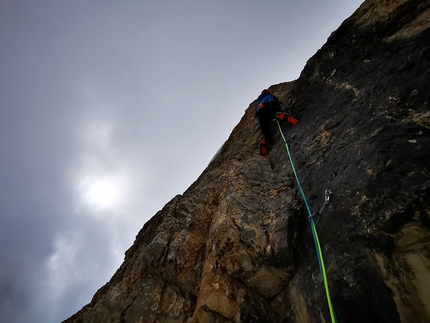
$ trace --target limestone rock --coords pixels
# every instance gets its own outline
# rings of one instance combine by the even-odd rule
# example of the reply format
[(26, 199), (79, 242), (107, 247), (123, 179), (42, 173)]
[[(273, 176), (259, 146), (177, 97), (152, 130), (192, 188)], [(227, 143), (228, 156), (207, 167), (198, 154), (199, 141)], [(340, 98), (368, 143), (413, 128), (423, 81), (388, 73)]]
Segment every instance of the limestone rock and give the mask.
[[(429, 103), (430, 99), (430, 1), (405, 0), (389, 1), (367, 1), (331, 35), (327, 42), (308, 62), (298, 81), (275, 85), (270, 88), (301, 121), (296, 127), (285, 123), (282, 127), (290, 147), (298, 174), (312, 210), (318, 210), (324, 201), (324, 189), (333, 191), (332, 201), (326, 208), (318, 228), (333, 304), (339, 322), (430, 322), (430, 121)], [(254, 118), (255, 102), (252, 102), (218, 154), (199, 178), (183, 195), (176, 196), (143, 227), (132, 246), (126, 253), (124, 262), (109, 282), (96, 293), (91, 302), (65, 322), (107, 323), (112, 322), (272, 322), (331, 322), (307, 215), (280, 135), (275, 135), (275, 144), (267, 157), (260, 156), (257, 147), (259, 128)]]

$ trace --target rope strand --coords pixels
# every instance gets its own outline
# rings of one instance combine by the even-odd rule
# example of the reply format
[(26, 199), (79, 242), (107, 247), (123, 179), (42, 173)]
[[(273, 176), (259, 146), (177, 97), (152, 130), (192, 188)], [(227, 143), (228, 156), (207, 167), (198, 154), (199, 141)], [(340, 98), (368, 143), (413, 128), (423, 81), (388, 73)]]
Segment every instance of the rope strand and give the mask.
[(284, 142), (289, 158), (292, 169), (301, 194), (308, 212), (310, 221), (311, 229), (317, 253), (317, 257), (324, 286), (329, 309), (332, 323), (337, 323), (337, 320), (332, 303), (330, 295), (326, 273), (322, 252), (314, 220), (313, 219), (311, 210), (299, 180), (290, 151), (289, 147), (284, 135), (281, 127), (278, 120), (275, 119)]

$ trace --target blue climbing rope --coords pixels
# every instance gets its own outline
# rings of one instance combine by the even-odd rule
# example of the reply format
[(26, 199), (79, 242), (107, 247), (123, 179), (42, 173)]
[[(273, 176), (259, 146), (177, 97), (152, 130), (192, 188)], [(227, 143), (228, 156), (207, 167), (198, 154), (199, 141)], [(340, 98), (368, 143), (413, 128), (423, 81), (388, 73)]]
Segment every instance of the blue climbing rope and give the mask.
[(284, 142), (289, 158), (292, 169), (301, 194), (308, 212), (310, 221), (311, 229), (316, 249), (318, 261), (323, 282), (325, 289), (326, 296), (330, 313), (332, 323), (337, 323), (337, 320), (333, 306), (330, 295), (326, 273), (322, 252), (315, 223), (313, 219), (312, 213), (309, 205), (299, 180), (290, 151), (289, 147), (284, 135), (281, 127), (278, 120), (274, 119), (277, 123), (279, 130)]

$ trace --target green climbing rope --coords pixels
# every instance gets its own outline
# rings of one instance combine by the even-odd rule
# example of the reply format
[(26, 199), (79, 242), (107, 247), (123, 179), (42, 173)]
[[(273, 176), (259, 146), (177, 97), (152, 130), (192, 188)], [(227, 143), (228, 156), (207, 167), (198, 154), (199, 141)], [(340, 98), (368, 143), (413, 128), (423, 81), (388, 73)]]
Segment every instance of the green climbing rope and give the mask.
[(286, 140), (281, 127), (278, 120), (275, 119), (284, 142), (289, 158), (292, 169), (301, 194), (308, 212), (310, 221), (311, 228), (315, 244), (320, 270), (324, 286), (329, 309), (332, 323), (337, 323), (337, 319), (335, 313), (332, 303), (330, 295), (326, 273), (322, 252), (315, 223), (313, 219), (312, 213), (303, 190), (300, 183), (294, 164), (289, 148), (288, 144)]

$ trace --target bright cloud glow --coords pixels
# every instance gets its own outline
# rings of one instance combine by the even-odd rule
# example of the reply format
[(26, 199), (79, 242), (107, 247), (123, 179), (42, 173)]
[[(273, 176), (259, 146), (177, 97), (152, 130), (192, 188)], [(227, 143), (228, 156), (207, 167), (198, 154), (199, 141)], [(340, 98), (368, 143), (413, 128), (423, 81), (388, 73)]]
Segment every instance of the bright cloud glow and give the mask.
[(74, 172), (75, 187), (80, 201), (79, 206), (89, 207), (91, 211), (90, 213), (96, 216), (119, 213), (122, 207), (126, 205), (126, 199), (129, 195), (131, 181), (129, 174), (130, 172), (129, 167), (122, 159), (116, 148), (114, 141), (115, 133), (113, 124), (104, 120), (93, 121), (93, 120), (83, 127), (86, 129), (82, 133), (82, 137), (85, 149), (80, 159), (79, 164)]
[(102, 177), (87, 178), (83, 183), (81, 192), (86, 203), (90, 206), (100, 209), (116, 209), (119, 207), (126, 197), (127, 183), (126, 174), (121, 175), (109, 175)]
[(97, 181), (93, 183), (88, 192), (88, 196), (91, 201), (100, 206), (104, 207), (108, 207), (117, 204), (120, 199), (120, 193), (112, 181), (110, 181), (107, 179), (103, 179)]

